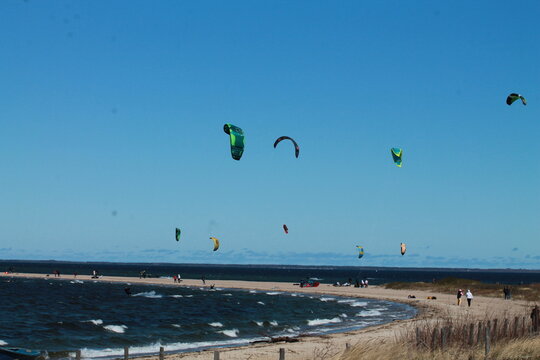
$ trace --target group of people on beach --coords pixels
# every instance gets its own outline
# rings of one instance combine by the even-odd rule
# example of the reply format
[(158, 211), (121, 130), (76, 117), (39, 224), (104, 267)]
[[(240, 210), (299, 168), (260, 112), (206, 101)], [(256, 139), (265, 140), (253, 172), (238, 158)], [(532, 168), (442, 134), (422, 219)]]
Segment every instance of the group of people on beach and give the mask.
[[(470, 289), (467, 289), (465, 296), (467, 300), (468, 307), (470, 307), (472, 302), (473, 296), (473, 295)], [(461, 304), (461, 300), (464, 294), (462, 289), (458, 289), (457, 296), (457, 305), (460, 306)]]

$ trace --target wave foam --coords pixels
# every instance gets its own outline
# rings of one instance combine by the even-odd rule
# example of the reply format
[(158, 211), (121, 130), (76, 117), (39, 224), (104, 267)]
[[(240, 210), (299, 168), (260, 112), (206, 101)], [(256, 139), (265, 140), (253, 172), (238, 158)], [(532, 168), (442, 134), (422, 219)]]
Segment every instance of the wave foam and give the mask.
[(262, 327), (264, 324), (263, 322), (259, 321), (254, 321), (258, 326)]
[(2, 340), (0, 340), (0, 344), (1, 346), (8, 345), (8, 343)]
[(336, 317), (332, 319), (320, 319), (308, 320), (308, 326), (315, 326), (328, 324), (333, 323), (339, 323), (343, 321), (338, 317)]
[(219, 333), (221, 333), (229, 337), (237, 337), (239, 332), (239, 330), (237, 329), (230, 329), (232, 330), (227, 330), (219, 331)]
[(320, 300), (321, 301), (325, 302), (337, 300), (335, 298), (327, 297), (321, 297)]
[(145, 292), (139, 293), (132, 295), (135, 297), (139, 297), (156, 298), (162, 298), (163, 296), (159, 294), (158, 293), (157, 295), (155, 291), (148, 291), (150, 292)]
[(380, 311), (376, 310), (366, 310), (359, 312), (356, 316), (364, 317), (377, 316), (382, 315)]
[(184, 296), (182, 295), (170, 295), (170, 297), (177, 298), (181, 298)]
[[(234, 339), (222, 341), (193, 342), (189, 343), (177, 343), (165, 344), (157, 343), (139, 346), (129, 347), (130, 354), (139, 355), (146, 355), (157, 354), (157, 350), (161, 346), (166, 347), (166, 350), (171, 352), (178, 351), (184, 351), (192, 349), (199, 349), (206, 348), (248, 344), (253, 341), (264, 340), (268, 340), (268, 337), (256, 337), (258, 338), (240, 339)], [(123, 356), (124, 352), (124, 348), (91, 349), (84, 348), (80, 350), (82, 357), (89, 358), (112, 357), (116, 357)]]
[(219, 322), (214, 322), (207, 324), (211, 326), (214, 327), (223, 327), (223, 324)]
[(270, 295), (278, 295), (281, 293), (279, 292), (268, 292), (265, 294)]
[(265, 305), (265, 303), (261, 301), (258, 301), (257, 304), (264, 305)]
[(95, 319), (90, 320), (86, 320), (81, 322), (87, 322), (91, 323), (95, 325), (101, 325), (103, 324), (103, 320), (99, 319)]
[(119, 333), (124, 333), (127, 328), (127, 326), (123, 325), (108, 325), (104, 326), (104, 330), (105, 329), (112, 332)]
[(278, 326), (278, 322), (274, 320), (272, 321), (271, 321), (268, 323), (272, 326)]
[(356, 301), (350, 304), (351, 307), (363, 307), (368, 305), (368, 303), (366, 302), (362, 302)]

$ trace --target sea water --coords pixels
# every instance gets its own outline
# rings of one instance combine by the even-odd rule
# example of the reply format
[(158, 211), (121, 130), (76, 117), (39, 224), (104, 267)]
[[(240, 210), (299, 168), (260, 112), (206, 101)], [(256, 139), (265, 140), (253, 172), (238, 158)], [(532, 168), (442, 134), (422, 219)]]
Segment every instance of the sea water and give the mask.
[[(130, 346), (130, 354), (143, 354), (156, 353), (161, 345), (168, 351), (185, 351), (220, 346), (240, 345), (274, 336), (295, 336), (307, 334), (319, 334), (356, 329), (414, 316), (416, 311), (412, 306), (387, 301), (298, 293), (286, 293), (274, 291), (235, 290), (222, 288), (165, 286), (95, 282), (88, 278), (43, 279), (0, 278), (0, 344), (48, 351), (52, 354), (82, 349), (82, 355), (87, 357), (122, 356), (124, 346)], [(131, 289), (131, 297), (124, 291), (127, 286)]]

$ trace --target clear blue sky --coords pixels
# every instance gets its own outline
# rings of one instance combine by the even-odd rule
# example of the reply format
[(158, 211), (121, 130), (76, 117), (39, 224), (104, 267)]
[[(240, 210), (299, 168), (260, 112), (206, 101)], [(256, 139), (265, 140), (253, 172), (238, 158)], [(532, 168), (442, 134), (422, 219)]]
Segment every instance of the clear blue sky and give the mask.
[[(526, 1), (510, 4), (506, 1), (340, 1), (69, 1), (3, 0), (0, 9), (0, 258), (77, 260), (409, 266), (498, 267), (540, 268), (540, 110), (540, 44), (537, 40), (540, 1)], [(246, 134), (246, 150), (240, 162), (231, 159), (227, 135), (221, 130), (226, 121), (242, 127)], [(293, 136), (301, 146), (300, 159), (295, 159), (292, 144), (284, 143), (274, 150), (272, 143), (279, 135)], [(393, 166), (389, 149), (395, 146), (404, 148), (403, 168)], [(506, 106), (505, 99), (509, 92), (523, 93), (529, 104)], [(222, 239), (222, 249), (212, 253), (209, 235)], [(367, 252), (362, 260), (356, 259), (355, 245), (362, 244)], [(181, 244), (174, 241), (174, 227), (184, 229)], [(400, 241), (408, 244), (408, 254), (399, 256)], [(282, 232), (284, 222), (290, 228), (289, 236)]]

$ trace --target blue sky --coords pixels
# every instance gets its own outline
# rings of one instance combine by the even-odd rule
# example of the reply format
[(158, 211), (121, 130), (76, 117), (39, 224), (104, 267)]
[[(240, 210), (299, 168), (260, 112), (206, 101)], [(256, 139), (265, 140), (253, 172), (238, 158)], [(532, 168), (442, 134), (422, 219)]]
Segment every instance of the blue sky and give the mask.
[[(540, 268), (540, 164), (537, 153), (540, 130), (540, 46), (536, 40), (540, 3), (528, 0), (509, 6), (508, 2), (350, 1), (335, 3), (319, 1), (227, 1), (188, 2), (168, 1), (5, 1), (0, 6), (0, 258), (70, 260), (404, 266), (498, 267)], [(223, 123), (239, 125), (246, 132), (246, 148), (242, 161), (232, 161)], [(295, 138), (302, 148), (297, 160), (291, 144), (271, 145), (281, 134)], [(504, 99), (511, 91), (526, 95), (529, 105), (506, 106)], [(393, 166), (389, 148), (404, 148), (403, 168)], [(222, 248), (214, 253), (208, 236), (220, 237)], [(356, 257), (355, 245), (363, 245), (367, 254), (360, 262)], [(183, 228), (182, 243), (174, 242), (174, 227)], [(407, 243), (409, 251), (403, 258), (399, 253), (399, 242)], [(284, 223), (290, 228), (287, 236), (281, 228)]]

